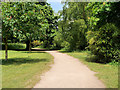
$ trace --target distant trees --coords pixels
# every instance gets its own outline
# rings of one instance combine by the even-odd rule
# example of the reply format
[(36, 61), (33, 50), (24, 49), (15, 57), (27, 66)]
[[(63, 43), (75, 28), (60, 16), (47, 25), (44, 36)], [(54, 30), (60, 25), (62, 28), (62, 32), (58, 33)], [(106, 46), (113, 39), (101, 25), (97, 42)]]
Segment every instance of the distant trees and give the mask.
[[(60, 22), (59, 20), (59, 30), (61, 33), (61, 39), (64, 41), (61, 43), (61, 47), (65, 47), (63, 48), (69, 50), (67, 51), (78, 50), (84, 50), (87, 45), (87, 43), (85, 33), (86, 32), (88, 27), (87, 22), (87, 11), (86, 13), (85, 8), (87, 4), (88, 3), (76, 2), (65, 2), (65, 4), (63, 8), (63, 11), (60, 12), (62, 18)], [(56, 37), (57, 39), (57, 36)]]
[(42, 28), (43, 30), (42, 29), (43, 33), (42, 31), (43, 35), (41, 38), (41, 41), (43, 41), (43, 47), (46, 48), (50, 48), (53, 44), (53, 39), (55, 35), (55, 33), (58, 28), (57, 29), (57, 24), (58, 16), (55, 16), (53, 11), (51, 7), (49, 6), (45, 7), (45, 9), (43, 11), (44, 15), (48, 25), (47, 27)]

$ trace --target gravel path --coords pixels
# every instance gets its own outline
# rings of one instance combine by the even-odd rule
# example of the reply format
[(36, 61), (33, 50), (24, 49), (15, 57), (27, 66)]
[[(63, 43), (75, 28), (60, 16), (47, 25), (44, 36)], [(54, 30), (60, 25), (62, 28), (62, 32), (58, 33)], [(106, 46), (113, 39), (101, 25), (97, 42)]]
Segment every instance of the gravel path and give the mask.
[(56, 51), (44, 51), (50, 53), (53, 57), (54, 55), (54, 64), (53, 64), (51, 69), (42, 76), (41, 77), (40, 83), (39, 81), (34, 87), (35, 88), (105, 88), (105, 87), (101, 81), (96, 78), (98, 77), (94, 76), (96, 72), (91, 71), (87, 66), (83, 64), (77, 59), (70, 56), (66, 54), (61, 53)]

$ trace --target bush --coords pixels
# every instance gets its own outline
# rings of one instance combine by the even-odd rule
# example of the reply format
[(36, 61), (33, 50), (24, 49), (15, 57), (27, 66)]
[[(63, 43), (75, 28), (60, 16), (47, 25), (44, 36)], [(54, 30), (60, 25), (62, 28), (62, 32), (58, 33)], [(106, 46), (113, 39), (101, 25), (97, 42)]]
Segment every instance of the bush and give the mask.
[(118, 29), (115, 25), (111, 24), (107, 24), (103, 26), (97, 31), (93, 31), (95, 32), (89, 31), (87, 34), (87, 36), (89, 45), (88, 47), (92, 53), (93, 54), (98, 57), (96, 61), (97, 62), (107, 63), (113, 61), (113, 60), (118, 61), (118, 60), (120, 57), (119, 55), (120, 53), (119, 51), (120, 41), (119, 37), (120, 33)]
[(70, 46), (70, 43), (66, 41), (62, 41), (64, 42), (60, 45), (65, 48), (62, 49), (64, 50), (69, 51), (73, 51), (72, 50)]
[(32, 43), (32, 47), (36, 47), (41, 45), (40, 41), (36, 40), (35, 39)]
[(61, 45), (63, 41), (62, 34), (60, 32), (56, 32), (56, 36), (54, 37), (53, 44), (51, 48), (54, 49), (61, 49), (63, 47)]
[[(8, 50), (23, 49), (27, 48), (26, 47), (26, 45), (21, 43), (8, 43)], [(2, 50), (6, 49), (5, 48), (5, 44), (3, 42), (2, 44)]]
[(109, 65), (113, 65), (116, 66), (120, 65), (120, 63), (115, 61), (114, 59), (113, 61), (109, 63)]

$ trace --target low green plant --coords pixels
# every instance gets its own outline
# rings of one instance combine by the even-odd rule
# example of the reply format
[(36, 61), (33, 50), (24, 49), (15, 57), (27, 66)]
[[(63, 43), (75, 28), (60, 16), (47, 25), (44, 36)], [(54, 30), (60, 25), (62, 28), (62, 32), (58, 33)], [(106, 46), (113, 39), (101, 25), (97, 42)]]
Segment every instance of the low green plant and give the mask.
[(35, 39), (32, 43), (32, 47), (36, 47), (41, 45), (40, 41), (36, 40)]
[(109, 65), (113, 65), (116, 66), (120, 65), (120, 63), (118, 62), (115, 61), (117, 60), (113, 60), (113, 61), (109, 63)]

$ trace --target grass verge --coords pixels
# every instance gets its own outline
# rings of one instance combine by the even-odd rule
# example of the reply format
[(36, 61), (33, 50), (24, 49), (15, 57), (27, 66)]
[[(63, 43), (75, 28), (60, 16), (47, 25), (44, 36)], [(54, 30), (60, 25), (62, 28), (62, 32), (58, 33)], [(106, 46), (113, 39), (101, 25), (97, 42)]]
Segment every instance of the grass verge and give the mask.
[(83, 63), (89, 67), (87, 68), (89, 68), (93, 71), (97, 72), (96, 76), (104, 83), (107, 88), (118, 88), (118, 66), (111, 65), (107, 64), (102, 64), (93, 62), (89, 62), (88, 63), (87, 58), (90, 54), (90, 52), (88, 51), (74, 52), (68, 52), (62, 51), (65, 53), (76, 58), (77, 58)]
[(50, 64), (54, 63), (53, 62), (53, 58), (50, 54), (43, 52), (33, 51), (30, 53), (26, 51), (15, 51), (9, 50), (8, 52), (9, 60), (7, 61), (4, 60), (4, 52), (3, 50), (1, 51), (3, 55), (2, 56), (2, 87), (5, 88), (32, 88), (40, 79), (40, 75), (50, 69)]

